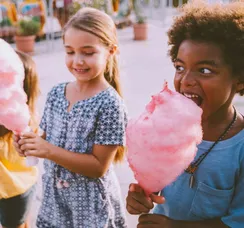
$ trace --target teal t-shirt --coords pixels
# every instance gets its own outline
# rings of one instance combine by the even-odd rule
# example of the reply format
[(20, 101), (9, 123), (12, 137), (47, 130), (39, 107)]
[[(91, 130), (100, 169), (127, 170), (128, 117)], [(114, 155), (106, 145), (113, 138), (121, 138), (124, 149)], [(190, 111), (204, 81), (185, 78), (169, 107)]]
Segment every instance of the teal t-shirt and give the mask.
[[(192, 189), (189, 185), (190, 174), (184, 173), (177, 178), (178, 179), (162, 190), (161, 194), (165, 197), (166, 201), (165, 204), (157, 205), (154, 210), (154, 213), (158, 214), (162, 214), (176, 220), (184, 220), (193, 221), (217, 218), (221, 218), (226, 225), (233, 228), (244, 228), (244, 129), (231, 138), (218, 143), (202, 162), (195, 173), (195, 183)], [(213, 142), (203, 141), (198, 146), (198, 151), (195, 160), (203, 153), (209, 149)]]

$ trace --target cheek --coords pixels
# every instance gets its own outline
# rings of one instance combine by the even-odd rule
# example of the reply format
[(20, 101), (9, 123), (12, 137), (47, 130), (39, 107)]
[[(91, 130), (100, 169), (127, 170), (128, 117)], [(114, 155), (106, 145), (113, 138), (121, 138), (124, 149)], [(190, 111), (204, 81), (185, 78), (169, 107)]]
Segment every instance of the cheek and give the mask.
[(72, 63), (72, 58), (66, 55), (65, 58), (65, 63), (68, 68), (71, 67)]
[(89, 66), (93, 66), (95, 68), (105, 68), (106, 66), (107, 60), (105, 56), (99, 55), (100, 56), (95, 56), (92, 58), (88, 58), (87, 57), (86, 62)]
[(177, 76), (177, 74), (175, 74), (174, 79), (174, 86), (176, 91), (179, 92), (180, 92), (180, 83), (181, 77)]

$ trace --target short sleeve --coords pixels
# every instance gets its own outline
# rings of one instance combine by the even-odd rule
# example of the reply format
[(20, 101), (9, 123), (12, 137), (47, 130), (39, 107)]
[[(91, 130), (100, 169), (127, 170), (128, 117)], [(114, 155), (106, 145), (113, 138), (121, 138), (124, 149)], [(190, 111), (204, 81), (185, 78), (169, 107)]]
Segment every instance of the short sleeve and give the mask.
[(243, 159), (240, 166), (239, 175), (236, 181), (236, 184), (233, 198), (229, 209), (227, 215), (221, 218), (222, 222), (226, 225), (233, 228), (243, 228), (244, 226), (244, 159)]
[(124, 146), (125, 144), (125, 132), (127, 121), (127, 115), (126, 108), (123, 102), (119, 100), (114, 99), (104, 104), (97, 120), (95, 134), (95, 139), (94, 143), (96, 144), (103, 145), (113, 145)]

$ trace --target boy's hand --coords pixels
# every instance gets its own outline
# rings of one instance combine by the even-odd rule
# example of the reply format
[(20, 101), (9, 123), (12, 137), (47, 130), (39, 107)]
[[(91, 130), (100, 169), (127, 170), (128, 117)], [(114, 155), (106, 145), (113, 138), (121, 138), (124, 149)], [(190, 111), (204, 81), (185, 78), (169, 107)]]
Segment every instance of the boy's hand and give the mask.
[(126, 199), (126, 207), (127, 211), (131, 214), (136, 214), (147, 213), (154, 207), (153, 203), (161, 204), (164, 203), (165, 199), (161, 196), (158, 196), (154, 194), (151, 194), (148, 198), (146, 195), (143, 189), (137, 184), (131, 184), (129, 188), (128, 195)]
[(33, 156), (41, 158), (48, 158), (50, 151), (50, 144), (45, 140), (43, 138), (32, 132), (28, 132), (23, 134), (18, 142), (20, 150), (20, 151), (24, 151), (24, 155), (27, 156)]
[[(180, 224), (176, 221), (172, 220), (165, 216), (157, 214), (144, 214), (140, 216), (138, 222), (139, 220), (139, 225), (138, 223), (137, 228), (173, 228), (178, 228)], [(181, 228), (185, 227), (183, 226), (181, 226)]]

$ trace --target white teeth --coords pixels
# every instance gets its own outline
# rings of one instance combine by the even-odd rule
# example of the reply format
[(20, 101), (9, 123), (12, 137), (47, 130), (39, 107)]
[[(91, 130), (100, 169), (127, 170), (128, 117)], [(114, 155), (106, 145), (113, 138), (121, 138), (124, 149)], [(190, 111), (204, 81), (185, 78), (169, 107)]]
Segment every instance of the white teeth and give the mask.
[(198, 98), (200, 96), (193, 94), (191, 94), (183, 93), (184, 96), (188, 98)]
[(84, 72), (88, 70), (85, 69), (75, 69), (76, 72)]

